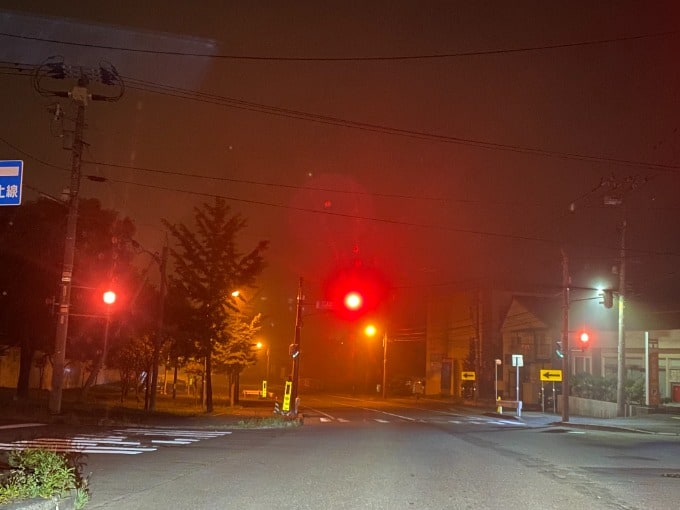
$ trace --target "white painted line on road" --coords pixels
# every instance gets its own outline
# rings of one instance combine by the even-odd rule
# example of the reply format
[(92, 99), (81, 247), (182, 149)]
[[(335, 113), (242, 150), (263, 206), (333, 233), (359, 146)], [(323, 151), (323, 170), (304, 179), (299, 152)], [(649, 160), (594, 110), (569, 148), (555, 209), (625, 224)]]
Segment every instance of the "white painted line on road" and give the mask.
[(415, 422), (416, 420), (417, 419), (413, 418), (396, 414), (369, 408), (362, 408), (362, 409), (382, 414), (390, 416), (409, 421)]
[(176, 445), (185, 445), (194, 443), (197, 440), (188, 440), (190, 439), (182, 440), (178, 439), (175, 439), (171, 440), (152, 440), (151, 442), (155, 444)]
[(330, 418), (322, 417), (320, 419), (321, 422), (331, 422), (332, 420)]
[(342, 423), (348, 423), (351, 421), (343, 418), (338, 418), (338, 421)]
[(102, 446), (98, 446), (87, 444), (76, 444), (65, 441), (60, 441), (45, 439), (32, 441), (19, 441), (12, 443), (0, 443), (0, 450), (8, 451), (40, 448), (58, 452), (66, 452), (87, 453), (92, 454), (99, 453), (132, 455), (146, 452), (157, 451), (156, 447), (137, 447), (119, 448)]
[(136, 446), (142, 444), (138, 441), (124, 441), (125, 438), (122, 437), (114, 438), (107, 437), (103, 438), (99, 438), (95, 436), (77, 436), (72, 439), (78, 441), (90, 441), (94, 443), (103, 444), (112, 444), (122, 446)]
[(219, 437), (233, 433), (230, 431), (212, 431), (190, 430), (158, 429), (134, 428), (116, 430), (115, 432), (126, 434), (148, 436), (169, 436), (192, 437), (203, 439), (207, 439)]
[(47, 424), (41, 423), (23, 423), (19, 424), (12, 424), (0, 426), (0, 429), (7, 429), (24, 428), (33, 427), (44, 426)]
[(449, 423), (457, 424), (461, 424), (463, 422), (459, 420), (449, 420)]
[(317, 409), (305, 406), (305, 409), (308, 409), (313, 412), (316, 413), (320, 414), (327, 418), (334, 421), (335, 417), (329, 414)]
[(390, 423), (388, 422), (390, 421), (381, 419), (375, 418), (374, 418), (374, 421), (381, 423)]

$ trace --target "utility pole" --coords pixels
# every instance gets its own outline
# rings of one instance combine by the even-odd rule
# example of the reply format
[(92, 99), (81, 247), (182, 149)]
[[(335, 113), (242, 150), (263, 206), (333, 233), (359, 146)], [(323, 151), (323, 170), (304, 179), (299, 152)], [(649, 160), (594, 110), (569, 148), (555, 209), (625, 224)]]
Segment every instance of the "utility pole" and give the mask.
[[(60, 282), (58, 315), (53, 362), (52, 384), (49, 401), (49, 411), (54, 414), (60, 414), (64, 381), (65, 354), (68, 335), (68, 329), (77, 229), (82, 156), (84, 143), (83, 136), (85, 121), (85, 109), (89, 100), (117, 101), (123, 94), (123, 85), (116, 69), (110, 65), (96, 69), (74, 68), (64, 65), (62, 57), (51, 57), (36, 69), (33, 79), (34, 88), (41, 95), (69, 98), (77, 105), (77, 109), (72, 150), (71, 174), (68, 201), (68, 210), (63, 262)], [(69, 91), (47, 89), (43, 84), (46, 79), (61, 80), (67, 78), (76, 78), (78, 83)], [(91, 94), (88, 88), (91, 78), (106, 86), (114, 86), (118, 88), (118, 94), (112, 95)]]
[(161, 348), (163, 339), (164, 317), (164, 313), (166, 286), (166, 274), (168, 251), (167, 244), (163, 246), (160, 261), (159, 307), (158, 314), (158, 321), (156, 335), (154, 342), (153, 361), (151, 379), (151, 389), (149, 407), (149, 411), (154, 411), (156, 404), (159, 365)]
[(69, 314), (77, 228), (79, 197), (78, 199), (81, 177), (81, 168), (85, 109), (87, 102), (87, 78), (81, 77), (78, 86), (74, 87), (70, 95), (77, 104), (77, 111), (72, 153), (72, 162), (66, 234), (59, 295), (59, 306), (53, 362), (52, 385), (49, 401), (49, 411), (55, 415), (61, 412), (62, 395), (64, 380), (65, 353), (67, 341)]
[(569, 304), (570, 282), (568, 262), (568, 258), (566, 252), (562, 249), (562, 292), (563, 296), (562, 315), (563, 322), (562, 325), (562, 347), (563, 351), (562, 366), (562, 422), (569, 422), (569, 402), (570, 364), (569, 360), (570, 356), (569, 339)]
[(300, 345), (302, 322), (303, 289), (303, 278), (300, 276), (297, 297), (296, 316), (294, 343), (294, 351), (298, 353), (293, 360), (292, 387), (291, 396), (291, 400), (297, 413), (297, 401), (299, 386), (299, 381), (300, 359), (301, 355), (300, 350)]
[(626, 360), (625, 317), (625, 300), (626, 252), (625, 248), (626, 220), (624, 211), (624, 216), (621, 224), (619, 278), (618, 313), (618, 340), (617, 363), (618, 367), (617, 372), (617, 416), (621, 417), (625, 416), (625, 393), (626, 371)]

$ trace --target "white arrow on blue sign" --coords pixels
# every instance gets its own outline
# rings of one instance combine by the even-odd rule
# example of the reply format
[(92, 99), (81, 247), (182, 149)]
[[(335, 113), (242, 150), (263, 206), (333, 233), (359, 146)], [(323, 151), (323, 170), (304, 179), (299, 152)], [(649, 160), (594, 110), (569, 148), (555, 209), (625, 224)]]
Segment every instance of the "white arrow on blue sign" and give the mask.
[(23, 173), (23, 161), (19, 160), (6, 160), (0, 162), (0, 206), (16, 206), (21, 204), (22, 179)]

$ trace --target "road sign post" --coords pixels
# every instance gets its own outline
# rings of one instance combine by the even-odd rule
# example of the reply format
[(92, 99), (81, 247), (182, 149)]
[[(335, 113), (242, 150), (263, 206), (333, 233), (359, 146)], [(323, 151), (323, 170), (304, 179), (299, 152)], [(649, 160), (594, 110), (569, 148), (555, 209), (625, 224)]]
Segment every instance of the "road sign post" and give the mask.
[(0, 206), (17, 206), (21, 204), (22, 181), (23, 173), (23, 161), (19, 160), (4, 160), (0, 162)]

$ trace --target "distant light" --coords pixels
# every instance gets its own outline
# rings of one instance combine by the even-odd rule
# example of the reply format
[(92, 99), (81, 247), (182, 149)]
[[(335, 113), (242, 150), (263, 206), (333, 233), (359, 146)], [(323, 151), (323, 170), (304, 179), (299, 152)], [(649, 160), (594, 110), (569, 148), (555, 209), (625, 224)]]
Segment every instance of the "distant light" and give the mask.
[(373, 325), (372, 324), (365, 327), (364, 332), (367, 336), (374, 336), (377, 332), (377, 328)]

